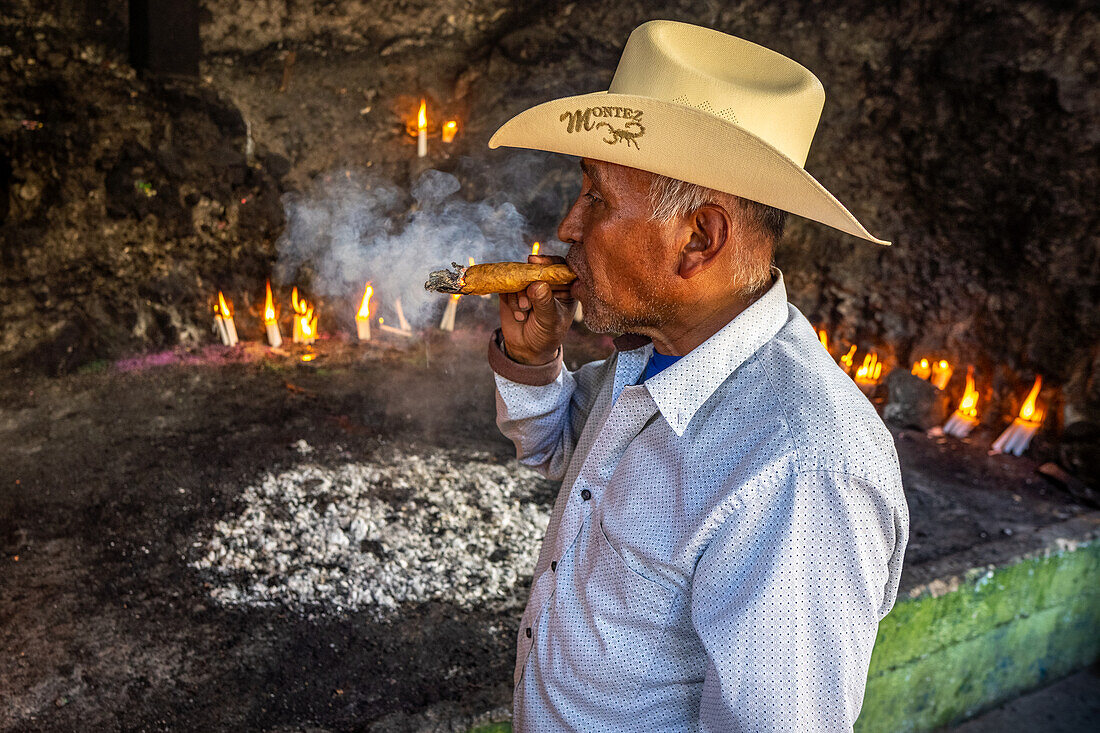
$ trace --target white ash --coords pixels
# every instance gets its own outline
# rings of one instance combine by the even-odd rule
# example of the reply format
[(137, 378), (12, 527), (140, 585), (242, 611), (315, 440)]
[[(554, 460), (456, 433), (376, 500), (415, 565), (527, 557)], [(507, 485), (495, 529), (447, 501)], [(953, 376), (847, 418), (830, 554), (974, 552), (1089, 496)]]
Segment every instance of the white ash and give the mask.
[(217, 522), (203, 556), (191, 566), (212, 573), (212, 598), (225, 605), (284, 605), (302, 610), (319, 608), (339, 612), (375, 607), (378, 611), (393, 611), (400, 603), (441, 600), (469, 607), (495, 602), (515, 603), (514, 586), (529, 577), (550, 515), (537, 497), (547, 484), (539, 475), (514, 461), (500, 466), (481, 453), (456, 455), (441, 451), (410, 455), (396, 451), (374, 461), (329, 467), (307, 462), (247, 488), (242, 493), (243, 512), (233, 520)]

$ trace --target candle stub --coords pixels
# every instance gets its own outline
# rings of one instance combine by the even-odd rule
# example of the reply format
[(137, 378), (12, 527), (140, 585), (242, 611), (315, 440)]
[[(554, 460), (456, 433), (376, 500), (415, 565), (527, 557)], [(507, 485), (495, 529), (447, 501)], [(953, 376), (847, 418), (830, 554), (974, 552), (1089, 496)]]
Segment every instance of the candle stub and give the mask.
[(449, 299), (439, 326), (440, 330), (450, 331), (454, 331), (457, 305), (460, 296), (454, 295)]

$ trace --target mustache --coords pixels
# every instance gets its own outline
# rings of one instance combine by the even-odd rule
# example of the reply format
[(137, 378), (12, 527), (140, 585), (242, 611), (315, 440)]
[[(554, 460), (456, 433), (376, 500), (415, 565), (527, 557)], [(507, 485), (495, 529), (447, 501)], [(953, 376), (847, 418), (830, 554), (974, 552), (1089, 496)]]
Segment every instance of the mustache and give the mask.
[(567, 252), (565, 258), (568, 265), (582, 282), (588, 281), (588, 270), (587, 265), (579, 254), (576, 254), (576, 248), (574, 244)]

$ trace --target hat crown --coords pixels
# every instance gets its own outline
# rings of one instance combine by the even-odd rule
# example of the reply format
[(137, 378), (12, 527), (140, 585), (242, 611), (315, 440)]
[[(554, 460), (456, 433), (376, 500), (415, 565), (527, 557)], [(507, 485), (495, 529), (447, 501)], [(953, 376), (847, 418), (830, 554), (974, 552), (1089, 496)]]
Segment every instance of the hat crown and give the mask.
[(809, 70), (787, 57), (751, 42), (710, 29), (672, 21), (650, 21), (636, 28), (628, 39), (608, 92), (653, 98), (703, 111), (726, 120), (750, 132), (774, 147), (800, 166), (804, 165), (824, 104), (824, 90), (820, 82)]

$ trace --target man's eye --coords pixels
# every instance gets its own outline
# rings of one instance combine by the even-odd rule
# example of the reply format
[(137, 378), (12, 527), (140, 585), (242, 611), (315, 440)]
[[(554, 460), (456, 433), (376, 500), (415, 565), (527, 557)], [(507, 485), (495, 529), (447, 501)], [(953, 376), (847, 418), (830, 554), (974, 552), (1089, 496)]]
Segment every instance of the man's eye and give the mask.
[(592, 192), (588, 190), (584, 195), (589, 201), (594, 202), (600, 201), (599, 197)]

